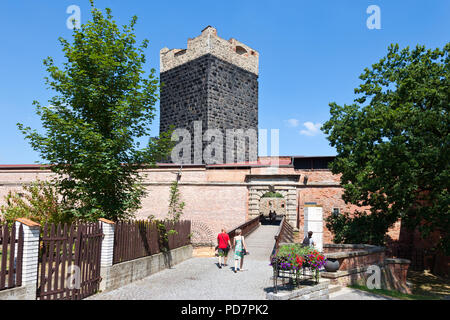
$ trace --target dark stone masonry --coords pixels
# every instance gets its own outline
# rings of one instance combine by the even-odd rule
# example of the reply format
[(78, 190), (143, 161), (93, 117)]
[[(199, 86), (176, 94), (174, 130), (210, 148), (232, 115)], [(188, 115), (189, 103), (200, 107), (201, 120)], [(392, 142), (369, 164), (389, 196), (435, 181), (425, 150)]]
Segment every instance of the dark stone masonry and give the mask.
[[(216, 156), (214, 163), (224, 163), (256, 160), (257, 153), (258, 115), (258, 75), (234, 64), (221, 59), (210, 53), (205, 54), (160, 73), (160, 79), (162, 84), (160, 100), (160, 132), (166, 132), (172, 124), (175, 128), (185, 128), (190, 132), (191, 140), (191, 152), (190, 163), (209, 163), (200, 157), (198, 150), (196, 156), (194, 150), (194, 122), (201, 121), (202, 135), (209, 129), (219, 129), (222, 135), (223, 157), (217, 151), (211, 151), (212, 156)], [(228, 129), (242, 129), (245, 137), (245, 146), (232, 135), (226, 133)], [(234, 153), (232, 159), (229, 152), (227, 159), (227, 138), (234, 141)], [(201, 152), (212, 142), (217, 142), (216, 137), (204, 137)], [(250, 137), (248, 129), (252, 129), (253, 136)]]

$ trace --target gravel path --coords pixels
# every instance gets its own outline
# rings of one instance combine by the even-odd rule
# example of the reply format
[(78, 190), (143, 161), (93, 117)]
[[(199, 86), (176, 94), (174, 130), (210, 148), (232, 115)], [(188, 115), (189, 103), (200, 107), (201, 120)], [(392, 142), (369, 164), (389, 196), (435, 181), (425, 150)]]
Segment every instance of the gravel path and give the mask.
[(232, 250), (229, 255), (228, 266), (221, 269), (217, 267), (217, 258), (192, 258), (141, 280), (112, 291), (98, 294), (86, 299), (91, 300), (175, 300), (179, 299), (190, 300), (232, 300), (236, 299), (247, 300), (265, 300), (266, 294), (264, 289), (272, 287), (272, 269), (269, 265), (269, 259), (274, 243), (274, 236), (279, 228), (275, 225), (262, 225), (246, 239), (249, 255), (244, 258), (244, 271), (233, 273), (234, 264)]

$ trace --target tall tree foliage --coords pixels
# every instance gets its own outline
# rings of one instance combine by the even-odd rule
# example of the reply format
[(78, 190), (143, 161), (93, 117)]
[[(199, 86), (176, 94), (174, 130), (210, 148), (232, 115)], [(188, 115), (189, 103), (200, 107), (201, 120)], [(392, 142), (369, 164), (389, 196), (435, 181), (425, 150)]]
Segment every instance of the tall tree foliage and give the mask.
[(113, 19), (110, 9), (106, 9), (106, 16), (96, 8), (91, 0), (92, 20), (74, 30), (72, 43), (64, 39), (59, 39), (66, 60), (61, 68), (56, 66), (51, 56), (43, 61), (49, 75), (46, 79), (46, 83), (56, 94), (45, 107), (35, 100), (36, 112), (41, 118), (45, 133), (40, 133), (19, 123), (18, 126), (33, 147), (57, 174), (57, 186), (63, 197), (76, 203), (78, 218), (89, 219), (104, 217), (114, 220), (127, 217), (140, 207), (140, 200), (144, 193), (139, 172), (143, 164), (152, 164), (159, 159), (169, 156), (171, 146), (169, 133), (162, 133), (158, 139), (151, 139), (147, 146), (140, 147), (139, 138), (148, 137), (150, 133), (149, 128), (155, 116), (155, 104), (158, 99), (159, 81), (153, 68), (146, 77), (144, 68), (146, 61), (144, 51), (148, 45), (148, 39), (137, 45), (135, 33), (136, 15), (121, 31)]
[(343, 197), (347, 202), (363, 206), (371, 206), (371, 212), (384, 226), (372, 232), (384, 232), (399, 218), (412, 229), (417, 227), (425, 238), (433, 231), (439, 231), (441, 235), (440, 246), (450, 253), (449, 222), (450, 198), (449, 194), (450, 174), (450, 118), (449, 114), (450, 102), (450, 42), (441, 49), (430, 50), (420, 45), (411, 50), (407, 48), (400, 50), (398, 45), (391, 45), (386, 56), (377, 63), (366, 69), (360, 78), (363, 82), (354, 92), (358, 95), (354, 104), (341, 106), (335, 103), (330, 104), (331, 118), (324, 125), (322, 129), (327, 135), (332, 147), (336, 147), (337, 156), (331, 165), (332, 173), (341, 174), (341, 182), (345, 190)]

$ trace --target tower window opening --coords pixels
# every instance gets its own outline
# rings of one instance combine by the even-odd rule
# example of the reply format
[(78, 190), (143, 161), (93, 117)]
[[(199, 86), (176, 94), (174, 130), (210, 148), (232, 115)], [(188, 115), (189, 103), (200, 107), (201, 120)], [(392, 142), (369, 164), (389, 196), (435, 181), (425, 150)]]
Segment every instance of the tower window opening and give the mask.
[(248, 53), (246, 52), (248, 51), (244, 48), (240, 46), (236, 46), (236, 53), (237, 53), (241, 55)]

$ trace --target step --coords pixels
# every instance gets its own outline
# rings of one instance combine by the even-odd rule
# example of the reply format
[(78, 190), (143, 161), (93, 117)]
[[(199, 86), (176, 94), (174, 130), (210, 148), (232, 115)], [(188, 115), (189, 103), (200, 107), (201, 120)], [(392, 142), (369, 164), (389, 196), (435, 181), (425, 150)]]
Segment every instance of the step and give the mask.
[(330, 284), (328, 288), (329, 290), (329, 294), (337, 292), (341, 290), (342, 288), (342, 286), (337, 284), (332, 285)]

